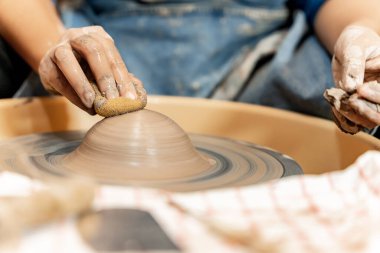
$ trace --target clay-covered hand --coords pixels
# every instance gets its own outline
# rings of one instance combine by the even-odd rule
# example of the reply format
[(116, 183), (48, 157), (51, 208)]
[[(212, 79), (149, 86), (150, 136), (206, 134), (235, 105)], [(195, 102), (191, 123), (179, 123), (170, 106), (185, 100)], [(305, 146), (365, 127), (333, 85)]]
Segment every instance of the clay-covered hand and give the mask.
[(335, 45), (332, 66), (334, 80), (336, 85), (349, 93), (355, 92), (359, 86), (366, 82), (373, 81), (380, 81), (380, 36), (373, 30), (366, 27), (353, 25), (345, 28), (339, 37)]
[[(356, 93), (350, 95), (350, 94), (339, 88), (332, 88), (325, 91), (324, 96), (329, 103), (332, 107), (333, 116), (336, 123), (341, 130), (347, 133), (354, 134), (360, 131), (364, 128), (373, 129), (376, 125), (380, 125), (380, 123), (376, 117), (379, 112), (380, 105), (370, 102), (362, 98)], [(380, 85), (376, 82), (369, 82), (362, 85)]]
[[(71, 102), (89, 113), (94, 113), (93, 108), (95, 93), (89, 81), (95, 82), (102, 95), (107, 99), (111, 99), (119, 97), (126, 97), (132, 99), (140, 99), (137, 94), (136, 89), (136, 78), (129, 73), (116, 47), (112, 38), (99, 26), (91, 26), (82, 28), (68, 29), (61, 38), (58, 44), (52, 47), (45, 55), (41, 61), (39, 67), (39, 73), (45, 89), (52, 92), (61, 94), (68, 98)], [(144, 95), (146, 100), (146, 93)]]
[(353, 25), (347, 27), (341, 34), (336, 42), (332, 64), (333, 75), (336, 86), (340, 88), (349, 95), (344, 102), (346, 104), (345, 109), (334, 107), (333, 110), (335, 116), (341, 119), (340, 122), (345, 121), (345, 118), (361, 127), (370, 128), (380, 124), (380, 116), (378, 103), (380, 103), (380, 89), (379, 85), (380, 77), (380, 37), (374, 30), (361, 26)]

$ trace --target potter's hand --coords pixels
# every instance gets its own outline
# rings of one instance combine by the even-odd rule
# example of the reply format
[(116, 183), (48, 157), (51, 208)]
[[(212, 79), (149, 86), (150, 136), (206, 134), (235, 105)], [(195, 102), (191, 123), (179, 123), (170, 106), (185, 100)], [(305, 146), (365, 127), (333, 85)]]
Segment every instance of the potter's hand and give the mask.
[[(340, 35), (335, 45), (333, 61), (332, 62), (333, 77), (336, 85), (346, 91), (350, 93), (354, 92), (361, 85), (365, 82), (377, 80), (380, 81), (380, 36), (374, 31), (368, 28), (360, 26), (349, 26)], [(360, 94), (365, 96), (367, 94)]]
[(380, 81), (380, 36), (374, 31), (368, 28), (360, 26), (348, 26), (342, 33), (338, 39), (335, 47), (332, 65), (333, 71), (333, 75), (336, 86), (340, 88), (349, 94), (354, 94), (345, 100), (345, 111), (336, 106), (332, 109), (336, 117), (339, 114), (340, 122), (348, 120), (362, 127), (371, 128), (380, 124), (379, 104), (380, 102), (380, 89), (379, 84), (375, 81)]
[[(380, 124), (380, 122), (376, 118), (379, 112), (380, 106), (377, 104), (373, 103), (361, 98), (357, 93), (351, 95), (342, 89), (336, 88), (332, 88), (325, 91), (324, 96), (330, 104), (331, 104), (335, 122), (341, 130), (347, 133), (355, 134), (356, 133), (363, 129), (363, 127), (370, 129)], [(377, 82), (371, 82), (369, 83), (365, 83), (366, 86), (379, 85)]]
[(137, 99), (135, 78), (129, 73), (118, 51), (115, 46), (112, 38), (100, 26), (91, 26), (82, 28), (70, 29), (65, 32), (58, 44), (52, 47), (45, 55), (41, 61), (39, 67), (39, 73), (43, 84), (46, 90), (64, 95), (73, 103), (89, 113), (93, 113), (93, 105), (95, 93), (86, 75), (89, 71), (84, 70), (89, 67), (100, 92), (107, 99), (111, 99), (119, 97), (125, 97), (133, 99)]

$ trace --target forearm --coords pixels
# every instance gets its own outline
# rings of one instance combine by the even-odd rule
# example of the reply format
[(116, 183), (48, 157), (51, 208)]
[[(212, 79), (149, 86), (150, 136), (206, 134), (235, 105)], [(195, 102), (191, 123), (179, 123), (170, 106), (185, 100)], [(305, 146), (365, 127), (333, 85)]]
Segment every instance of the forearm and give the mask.
[(37, 72), (40, 61), (51, 46), (58, 42), (59, 39), (64, 30), (64, 28), (50, 0), (0, 0), (0, 34), (25, 60), (33, 69)]
[(327, 0), (322, 6), (317, 15), (314, 24), (317, 35), (321, 41), (332, 54), (333, 52), (335, 43), (344, 28), (349, 25), (362, 25), (370, 28), (380, 34), (380, 17), (379, 13), (380, 7), (380, 0)]

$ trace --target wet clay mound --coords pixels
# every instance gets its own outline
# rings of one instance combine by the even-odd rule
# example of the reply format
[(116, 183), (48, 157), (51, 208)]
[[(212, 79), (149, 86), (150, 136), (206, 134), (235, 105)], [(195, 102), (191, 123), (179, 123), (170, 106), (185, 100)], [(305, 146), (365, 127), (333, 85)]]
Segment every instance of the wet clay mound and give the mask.
[[(202, 156), (199, 152), (196, 151), (187, 135), (175, 122), (161, 114), (147, 110), (140, 111), (104, 119), (96, 124), (89, 130), (80, 146), (62, 160), (62, 165), (74, 171), (79, 172), (79, 171), (103, 174), (111, 173), (135, 180), (157, 180), (182, 178), (192, 176), (206, 171), (215, 164), (215, 161)], [(104, 167), (110, 168), (104, 171)]]
[(18, 138), (2, 143), (8, 148), (0, 156), (3, 165), (12, 169), (35, 175), (44, 175), (67, 176), (77, 175), (94, 178), (101, 183), (144, 186), (176, 191), (191, 191), (224, 187), (230, 187), (253, 184), (296, 174), (302, 174), (302, 170), (295, 161), (275, 151), (249, 143), (203, 135), (187, 134), (174, 121), (162, 114), (147, 109), (104, 119), (93, 126), (87, 133), (76, 131), (57, 133), (36, 134)]

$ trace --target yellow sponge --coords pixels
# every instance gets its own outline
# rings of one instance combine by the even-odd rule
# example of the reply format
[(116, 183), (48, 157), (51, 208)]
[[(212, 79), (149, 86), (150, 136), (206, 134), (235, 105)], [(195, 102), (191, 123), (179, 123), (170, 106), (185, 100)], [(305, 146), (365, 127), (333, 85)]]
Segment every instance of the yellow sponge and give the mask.
[(119, 115), (135, 111), (142, 109), (146, 106), (147, 100), (143, 98), (146, 96), (140, 93), (142, 92), (137, 91), (138, 98), (135, 100), (123, 97), (118, 97), (114, 99), (109, 100), (103, 97), (96, 85), (92, 85), (95, 92), (94, 108), (97, 114), (104, 117), (110, 117)]

